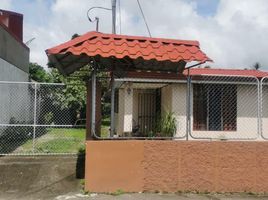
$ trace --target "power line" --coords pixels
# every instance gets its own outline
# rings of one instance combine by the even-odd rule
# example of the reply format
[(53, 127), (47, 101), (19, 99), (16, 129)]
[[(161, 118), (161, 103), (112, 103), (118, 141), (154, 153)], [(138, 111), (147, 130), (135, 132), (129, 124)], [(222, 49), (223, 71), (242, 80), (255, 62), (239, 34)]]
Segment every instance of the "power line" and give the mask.
[(137, 0), (138, 5), (142, 15), (144, 21), (148, 32), (150, 37), (152, 37), (151, 34), (150, 30), (148, 25), (144, 14), (140, 3), (139, 0)]

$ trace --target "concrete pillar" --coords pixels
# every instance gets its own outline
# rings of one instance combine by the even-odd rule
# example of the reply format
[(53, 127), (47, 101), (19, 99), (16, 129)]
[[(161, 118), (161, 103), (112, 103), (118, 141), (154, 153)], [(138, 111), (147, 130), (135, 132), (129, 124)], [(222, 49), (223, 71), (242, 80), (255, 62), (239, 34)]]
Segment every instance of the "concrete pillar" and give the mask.
[(131, 85), (129, 85), (125, 88), (121, 89), (119, 89), (119, 104), (118, 113), (117, 130), (117, 134), (119, 135), (123, 135), (123, 133), (128, 133), (132, 132), (132, 126), (133, 108), (133, 89)]
[(124, 122), (124, 132), (127, 133), (128, 133), (132, 132), (132, 126), (133, 108), (133, 90), (132, 85), (128, 85), (124, 90)]
[(117, 133), (118, 135), (122, 135), (123, 134), (124, 118), (124, 96), (125, 90), (123, 89), (119, 89), (118, 100), (118, 109), (117, 126), (116, 130), (117, 128)]

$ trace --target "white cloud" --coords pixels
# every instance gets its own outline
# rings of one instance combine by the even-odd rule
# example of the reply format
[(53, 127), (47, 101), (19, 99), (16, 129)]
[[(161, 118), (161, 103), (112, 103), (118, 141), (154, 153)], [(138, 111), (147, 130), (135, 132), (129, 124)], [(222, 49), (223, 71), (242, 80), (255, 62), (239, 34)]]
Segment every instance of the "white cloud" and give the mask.
[(0, 9), (7, 10), (11, 9), (11, 0), (1, 0), (0, 3)]
[[(214, 15), (207, 17), (202, 16), (198, 13), (196, 3), (192, 1), (182, 0), (140, 0), (142, 6), (153, 36), (158, 37), (200, 40), (201, 48), (216, 62), (212, 65), (220, 67), (242, 68), (251, 66), (254, 62), (258, 61), (268, 69), (268, 58), (266, 55), (268, 47), (268, 1), (264, 0), (221, 0)], [(30, 44), (32, 61), (45, 65), (47, 60), (44, 50), (67, 40), (75, 33), (83, 34), (88, 31), (95, 30), (95, 24), (89, 23), (86, 17), (86, 13), (87, 9), (93, 6), (99, 6), (110, 7), (111, 0), (79, 0), (75, 1), (71, 0), (54, 0), (49, 8), (44, 0), (38, 0), (38, 8), (43, 15), (46, 23), (28, 23), (29, 20), (25, 19), (25, 40), (35, 37), (37, 38)], [(148, 36), (145, 25), (141, 17), (136, 0), (121, 1), (122, 34), (141, 35)], [(89, 14), (94, 18), (97, 14), (100, 18), (100, 31), (105, 32), (111, 32), (111, 12), (103, 10), (96, 9)], [(46, 15), (45, 9), (48, 10)]]

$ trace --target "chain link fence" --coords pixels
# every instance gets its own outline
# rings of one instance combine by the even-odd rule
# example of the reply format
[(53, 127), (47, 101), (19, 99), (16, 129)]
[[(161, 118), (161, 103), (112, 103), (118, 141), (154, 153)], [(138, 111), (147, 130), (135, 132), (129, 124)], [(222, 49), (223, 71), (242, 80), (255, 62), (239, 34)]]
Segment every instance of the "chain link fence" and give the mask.
[(263, 139), (268, 140), (268, 77), (264, 77), (261, 81), (261, 102), (260, 107), (261, 113), (260, 111), (261, 122), (261, 126), (260, 131)]
[[(13, 154), (75, 154), (84, 147), (85, 133), (85, 111), (86, 87), (83, 85), (68, 85), (53, 83), (9, 82), (0, 82), (0, 155)], [(81, 98), (77, 98), (77, 95), (72, 93), (73, 87), (79, 87), (81, 92), (80, 96)]]
[(184, 83), (160, 82), (156, 80), (155, 81), (151, 80), (147, 82), (137, 80), (129, 81), (121, 81), (119, 80), (116, 85), (115, 90), (114, 128), (114, 134), (118, 137), (154, 138), (176, 138), (178, 139), (185, 138), (187, 129), (187, 122), (186, 117), (187, 105), (186, 101), (187, 93), (187, 85), (185, 80)]
[(192, 105), (191, 111), (192, 115), (191, 120), (192, 128), (191, 134), (192, 138), (198, 139), (239, 140), (254, 140), (258, 138), (259, 124), (259, 80), (255, 77), (229, 76), (208, 76), (205, 75), (201, 76), (196, 76), (192, 77), (191, 93)]
[[(92, 92), (95, 99), (91, 99), (94, 104), (91, 117), (96, 110), (94, 135), (100, 139), (167, 139), (190, 140), (199, 139), (214, 140), (255, 140), (268, 139), (268, 112), (267, 108), (268, 98), (268, 77), (259, 80), (255, 77), (203, 75), (173, 80), (168, 79), (120, 78), (114, 80), (112, 85), (110, 77), (97, 77), (95, 86), (96, 92)], [(0, 155), (15, 154), (73, 154), (84, 148), (86, 114), (86, 85), (72, 85), (41, 83), (0, 82)]]
[[(99, 139), (171, 139), (193, 140), (195, 139), (218, 140), (255, 140), (260, 139), (261, 124), (268, 124), (264, 122), (261, 123), (260, 115), (261, 93), (265, 104), (267, 94), (266, 87), (263, 87), (263, 92), (260, 92), (260, 80), (255, 77), (233, 76), (201, 75), (203, 76), (194, 76), (177, 80), (160, 79), (126, 78), (116, 78), (113, 84), (114, 91), (111, 90), (112, 86), (108, 77), (106, 81), (106, 89), (102, 88), (104, 79), (98, 79), (97, 82), (101, 85), (101, 110), (102, 116), (96, 116), (96, 130), (101, 133), (96, 134)], [(266, 106), (261, 114), (267, 113)], [(95, 108), (97, 108), (99, 103), (97, 98)]]

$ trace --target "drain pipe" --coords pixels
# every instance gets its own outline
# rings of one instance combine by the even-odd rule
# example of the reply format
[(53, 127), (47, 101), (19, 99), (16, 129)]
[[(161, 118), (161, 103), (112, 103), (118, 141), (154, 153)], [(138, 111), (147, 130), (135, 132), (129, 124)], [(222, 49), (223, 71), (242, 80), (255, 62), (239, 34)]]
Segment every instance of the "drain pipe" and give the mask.
[(186, 97), (187, 107), (187, 116), (186, 131), (186, 141), (190, 140), (189, 139), (189, 134), (191, 126), (190, 122), (191, 120), (191, 114), (190, 116), (191, 108), (191, 79), (189, 70), (190, 70), (188, 67), (187, 72), (187, 93)]
[(204, 61), (205, 62), (201, 62), (190, 66), (184, 69), (187, 70), (187, 87), (186, 104), (187, 108), (186, 109), (187, 114), (186, 121), (187, 119), (186, 126), (186, 141), (190, 140), (189, 139), (189, 134), (191, 137), (191, 83), (192, 77), (190, 75), (190, 69), (194, 67), (198, 66), (206, 62)]

